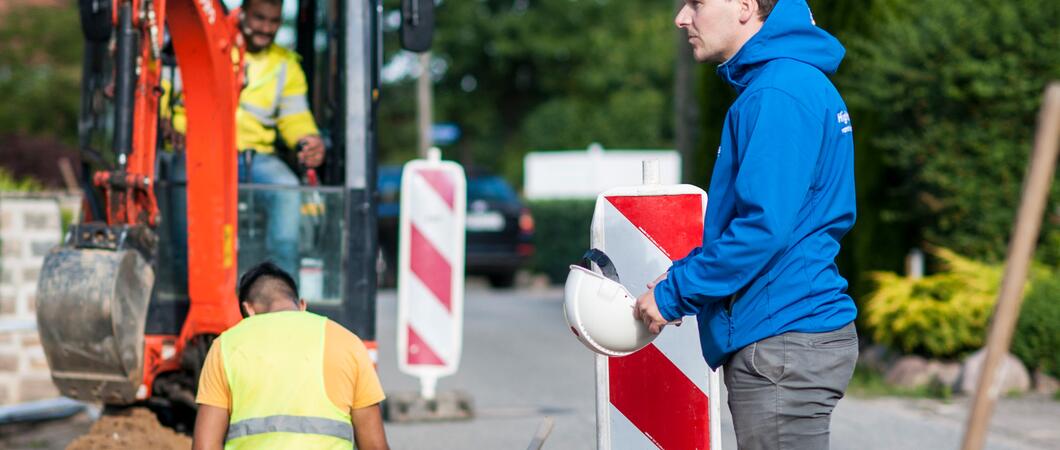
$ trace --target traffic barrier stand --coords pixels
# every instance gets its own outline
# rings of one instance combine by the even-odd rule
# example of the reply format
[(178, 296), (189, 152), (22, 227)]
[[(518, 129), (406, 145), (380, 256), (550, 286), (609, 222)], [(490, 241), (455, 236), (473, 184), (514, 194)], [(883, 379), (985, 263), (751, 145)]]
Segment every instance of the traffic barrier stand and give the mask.
[(399, 393), (391, 395), (383, 411), (389, 421), (420, 421), (466, 419), (473, 416), (471, 397), (463, 392), (436, 392), (437, 379), (457, 372), (461, 354), (464, 278), (466, 198), (466, 178), (462, 167), (457, 163), (442, 160), (439, 149), (431, 148), (427, 160), (414, 160), (405, 164), (402, 172), (398, 264), (398, 365), (401, 372), (420, 378), (421, 388), (418, 393)]
[[(681, 327), (669, 326), (650, 344), (632, 355), (621, 357), (596, 356), (597, 448), (602, 450), (658, 448), (663, 449), (720, 449), (720, 376), (704, 362), (700, 349), (698, 329), (695, 317), (685, 317)], [(620, 282), (636, 297), (647, 291), (647, 284), (666, 271), (673, 261), (682, 258), (702, 243), (704, 213), (707, 202), (706, 192), (692, 185), (659, 185), (657, 161), (644, 161), (644, 185), (611, 189), (598, 196), (591, 229), (591, 246), (604, 251), (614, 263)]]

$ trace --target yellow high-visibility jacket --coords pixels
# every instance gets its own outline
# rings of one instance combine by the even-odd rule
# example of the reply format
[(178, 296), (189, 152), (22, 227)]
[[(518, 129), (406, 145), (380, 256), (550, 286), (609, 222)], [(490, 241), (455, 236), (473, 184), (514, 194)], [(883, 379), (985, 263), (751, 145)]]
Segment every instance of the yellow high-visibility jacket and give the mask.
[(286, 311), (255, 315), (243, 320), (220, 336), (224, 368), (232, 396), (229, 427), (225, 441), (225, 450), (252, 449), (349, 449), (354, 447), (354, 432), (350, 413), (339, 409), (328, 397), (324, 380), (324, 350), (326, 318), (308, 312)]
[[(273, 43), (265, 49), (256, 53), (246, 53), (246, 83), (240, 94), (240, 102), (236, 117), (236, 138), (238, 151), (251, 149), (263, 153), (273, 153), (278, 131), (288, 148), (294, 149), (300, 138), (319, 133), (306, 98), (307, 88), (305, 75), (300, 66), (298, 54)], [(162, 84), (165, 92), (161, 100), (162, 117), (166, 120), (172, 118), (173, 128), (180, 133), (186, 132), (186, 120), (180, 76), (170, 78), (170, 70), (164, 69)], [(171, 112), (169, 97), (171, 91), (176, 93)]]

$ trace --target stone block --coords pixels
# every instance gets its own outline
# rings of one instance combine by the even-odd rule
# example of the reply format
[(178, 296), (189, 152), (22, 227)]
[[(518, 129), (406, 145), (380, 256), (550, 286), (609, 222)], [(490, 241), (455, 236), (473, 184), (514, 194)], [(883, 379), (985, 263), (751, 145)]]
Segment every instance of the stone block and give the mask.
[(35, 331), (31, 332), (23, 333), (21, 340), (22, 348), (37, 348), (41, 347), (40, 339), (39, 334)]
[(7, 385), (3, 383), (0, 383), (0, 405), (4, 405), (11, 404), (15, 403), (15, 399), (13, 395), (12, 389)]
[(22, 274), (22, 283), (36, 284), (38, 279), (41, 267), (39, 266), (33, 266), (24, 268)]
[(42, 350), (38, 352), (34, 352), (29, 354), (29, 369), (34, 372), (46, 374), (49, 373), (49, 366), (46, 358)]
[(14, 315), (17, 310), (17, 304), (16, 300), (14, 296), (6, 295), (0, 295), (0, 316), (5, 315)]
[(47, 211), (37, 211), (25, 213), (23, 220), (23, 226), (25, 229), (37, 231), (51, 229), (59, 229), (59, 218), (57, 214), (57, 208), (53, 208), (51, 212)]
[(26, 377), (19, 380), (18, 391), (18, 401), (23, 402), (51, 398), (59, 396), (59, 392), (49, 377)]
[(36, 310), (36, 294), (32, 293), (25, 296), (24, 301), (24, 307), (23, 311), (30, 314), (35, 314)]
[(14, 343), (14, 332), (8, 331), (0, 331), (0, 348), (13, 345)]
[(3, 266), (0, 266), (0, 285), (13, 285), (14, 281), (14, 270), (5, 270)]
[(47, 239), (39, 239), (30, 243), (30, 256), (37, 258), (43, 258), (54, 247), (59, 243), (58, 239), (53, 240)]
[(13, 229), (16, 225), (14, 221), (15, 216), (13, 211), (7, 210), (0, 210), (0, 231), (11, 229)]
[(21, 241), (16, 238), (7, 238), (0, 242), (0, 257), (4, 258), (8, 260), (15, 259), (22, 257), (22, 250)]
[[(1031, 380), (1029, 372), (1019, 359), (1007, 352), (1002, 359), (994, 384), (999, 387), (999, 393), (1003, 395), (1013, 393), (1025, 393), (1031, 388)], [(974, 394), (978, 386), (980, 375), (986, 356), (985, 348), (977, 351), (968, 357), (963, 363), (959, 385), (959, 392), (963, 394)]]
[(18, 355), (12, 352), (0, 353), (0, 373), (16, 373), (19, 369), (19, 359)]

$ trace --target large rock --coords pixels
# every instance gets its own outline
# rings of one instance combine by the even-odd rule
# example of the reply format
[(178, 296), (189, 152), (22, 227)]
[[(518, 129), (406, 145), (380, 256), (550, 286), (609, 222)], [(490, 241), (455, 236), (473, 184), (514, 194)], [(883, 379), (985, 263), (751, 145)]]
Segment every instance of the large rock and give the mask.
[(885, 373), (890, 368), (897, 357), (894, 353), (882, 345), (875, 344), (867, 347), (859, 351), (858, 366), (879, 373)]
[(1051, 396), (1055, 395), (1058, 390), (1060, 390), (1060, 383), (1057, 379), (1046, 374), (1041, 369), (1037, 369), (1033, 375), (1034, 392)]
[[(1013, 393), (1025, 393), (1031, 388), (1030, 374), (1023, 364), (1013, 355), (1006, 353), (1002, 360), (995, 378), (995, 384), (999, 389), (1001, 395)], [(963, 363), (959, 385), (959, 393), (973, 395), (978, 386), (980, 375), (986, 356), (985, 348), (970, 355)]]
[(948, 387), (951, 392), (957, 389), (957, 382), (959, 381), (961, 372), (961, 364), (956, 362), (943, 362), (933, 361), (929, 364), (930, 368), (928, 372), (932, 372), (933, 378), (933, 382), (940, 386)]
[(928, 385), (932, 379), (932, 374), (928, 371), (929, 363), (926, 359), (918, 356), (905, 356), (898, 359), (885, 375), (885, 381), (890, 385), (908, 388), (914, 388)]
[(936, 360), (930, 360), (917, 356), (905, 356), (896, 360), (892, 367), (886, 372), (885, 381), (890, 385), (909, 389), (913, 389), (928, 386), (944, 386), (955, 390), (961, 370), (961, 364), (953, 362), (944, 362)]

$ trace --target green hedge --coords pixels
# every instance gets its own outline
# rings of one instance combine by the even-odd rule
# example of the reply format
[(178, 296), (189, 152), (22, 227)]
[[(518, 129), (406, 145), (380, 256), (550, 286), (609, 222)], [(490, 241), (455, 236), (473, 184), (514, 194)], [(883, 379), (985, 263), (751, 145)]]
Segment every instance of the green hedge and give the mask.
[(1039, 369), (1056, 377), (1060, 377), (1060, 269), (1048, 276), (1039, 278), (1035, 281), (1023, 303), (1020, 316), (1012, 344), (1012, 352), (1018, 357), (1031, 369)]
[(569, 265), (578, 261), (581, 256), (589, 247), (591, 222), (596, 200), (539, 200), (528, 202), (536, 223), (535, 240), (536, 252), (531, 265), (533, 272), (546, 274), (553, 283), (562, 283), (566, 277)]
[[(858, 124), (864, 119), (872, 123), (870, 139), (857, 152), (881, 154), (887, 167), (895, 176), (884, 187), (889, 196), (902, 200), (896, 204), (860, 204), (893, 219), (893, 223), (908, 223), (927, 241), (975, 259), (994, 262), (1003, 260), (1017, 206), (1045, 85), (1060, 73), (1060, 2), (1054, 0), (1008, 0), (997, 2), (954, 0), (927, 3), (904, 0), (876, 0), (871, 33), (852, 36), (845, 41), (850, 54), (839, 74), (839, 83), (851, 109), (855, 130), (867, 131)], [(1056, 208), (1050, 208), (1051, 220), (1046, 221), (1042, 234), (1049, 237), (1057, 228)], [(1053, 199), (1060, 198), (1060, 179), (1053, 186)]]

